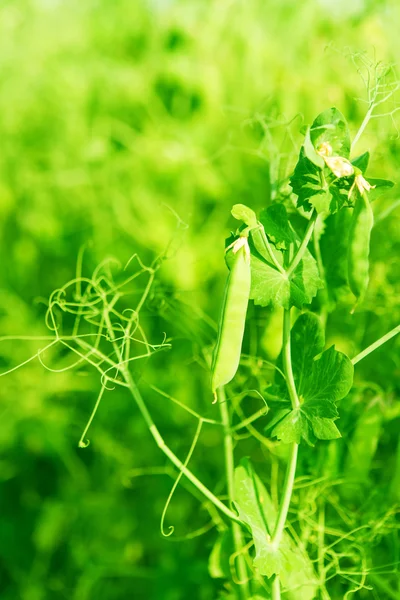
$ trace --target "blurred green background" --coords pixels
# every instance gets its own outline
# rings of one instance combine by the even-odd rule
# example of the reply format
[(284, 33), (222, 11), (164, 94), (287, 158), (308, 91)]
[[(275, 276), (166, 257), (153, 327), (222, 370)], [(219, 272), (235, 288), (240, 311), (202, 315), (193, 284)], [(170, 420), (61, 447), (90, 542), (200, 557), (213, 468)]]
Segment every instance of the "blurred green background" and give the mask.
[[(79, 249), (85, 244), (84, 271), (90, 273), (98, 262), (111, 255), (124, 264), (135, 251), (148, 263), (168, 248), (169, 259), (163, 263), (156, 286), (162, 301), (148, 316), (149, 335), (159, 340), (163, 332), (172, 339), (172, 350), (143, 366), (142, 381), (153, 383), (201, 413), (209, 410), (208, 376), (198, 358), (202, 345), (211, 345), (225, 278), (224, 239), (234, 225), (229, 215), (232, 204), (243, 201), (258, 211), (272, 201), (294, 164), (301, 140), (300, 128), (327, 107), (336, 106), (347, 116), (354, 135), (366, 112), (364, 83), (357, 71), (364, 61), (353, 53), (365, 52), (370, 61), (399, 61), (400, 6), (396, 1), (254, 0), (0, 0), (0, 335), (45, 336), (43, 299), (74, 276)], [(129, 476), (133, 470), (167, 466), (127, 393), (107, 392), (90, 433), (91, 444), (86, 450), (76, 447), (95, 400), (99, 383), (96, 373), (49, 373), (36, 360), (0, 380), (0, 597), (4, 600), (121, 600), (126, 598), (168, 600), (217, 598), (222, 583), (208, 577), (207, 560), (216, 532), (178, 543), (160, 536), (159, 517), (173, 481), (167, 475)], [(395, 189), (373, 205), (377, 221), (372, 240), (372, 284), (363, 310), (352, 317), (340, 307), (328, 324), (331, 338), (352, 355), (399, 322), (400, 211)], [(356, 151), (372, 150), (371, 175), (398, 180), (399, 138), (395, 114), (372, 120)], [(195, 421), (148, 388), (146, 397), (163, 434), (178, 456), (185, 456), (195, 431)], [(224, 489), (220, 434), (208, 427), (192, 460), (193, 471), (221, 494)], [(184, 536), (207, 522), (207, 515), (181, 486), (170, 505), (167, 522), (176, 525), (175, 535)], [(380, 356), (365, 362), (364, 377), (398, 393), (400, 362), (395, 341)], [(1, 341), (0, 361), (3, 372), (32, 356), (42, 344), (27, 340)], [(272, 356), (279, 348), (279, 337), (266, 348)], [(260, 451), (255, 440), (245, 448), (250, 455)]]

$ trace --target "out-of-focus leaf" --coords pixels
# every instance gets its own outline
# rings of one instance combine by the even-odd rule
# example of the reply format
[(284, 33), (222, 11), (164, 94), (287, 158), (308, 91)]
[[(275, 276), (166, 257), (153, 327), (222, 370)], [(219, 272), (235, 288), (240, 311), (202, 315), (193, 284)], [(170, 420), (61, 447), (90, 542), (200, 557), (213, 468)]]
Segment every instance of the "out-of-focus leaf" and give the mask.
[(213, 578), (223, 578), (230, 579), (231, 574), (230, 571), (229, 559), (234, 551), (233, 546), (231, 530), (227, 529), (219, 534), (210, 554), (208, 565), (210, 576)]
[(348, 499), (355, 499), (359, 496), (368, 480), (368, 476), (370, 471), (373, 458), (376, 452), (382, 428), (383, 418), (382, 404), (380, 398), (376, 397), (369, 405), (365, 407), (357, 421), (355, 429), (347, 446), (347, 453), (343, 472), (346, 482), (341, 488), (341, 494)]
[(370, 201), (373, 201), (380, 197), (384, 192), (394, 187), (395, 183), (389, 180), (376, 178), (367, 178), (368, 182), (374, 187), (368, 192), (368, 197)]
[(312, 564), (302, 548), (296, 545), (288, 533), (284, 532), (279, 547), (275, 549), (270, 542), (277, 516), (277, 511), (266, 489), (254, 471), (248, 459), (243, 459), (240, 464), (235, 470), (235, 502), (240, 519), (249, 526), (254, 540), (256, 554), (254, 561), (254, 566), (258, 573), (269, 578), (278, 573), (282, 583), (290, 599), (312, 600), (315, 596), (316, 590), (316, 582)]

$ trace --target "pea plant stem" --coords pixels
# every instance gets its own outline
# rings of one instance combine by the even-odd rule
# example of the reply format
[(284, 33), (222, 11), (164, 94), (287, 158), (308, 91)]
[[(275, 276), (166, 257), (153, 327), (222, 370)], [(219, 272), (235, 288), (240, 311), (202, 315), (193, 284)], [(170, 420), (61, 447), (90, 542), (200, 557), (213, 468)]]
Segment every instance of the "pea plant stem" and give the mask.
[(280, 580), (278, 575), (276, 575), (272, 583), (272, 599), (275, 600), (281, 600)]
[(303, 257), (306, 250), (314, 229), (316, 220), (318, 215), (316, 211), (313, 211), (310, 219), (303, 239), (298, 249), (289, 266), (286, 271), (287, 277), (290, 277), (296, 268)]
[[(234, 486), (234, 451), (229, 411), (223, 386), (221, 386), (217, 392), (224, 435), (224, 448), (225, 464), (229, 501), (232, 507), (235, 495)], [(247, 600), (250, 596), (248, 581), (248, 577), (245, 558), (242, 552), (243, 545), (243, 538), (241, 528), (238, 523), (232, 520), (232, 533), (235, 553), (237, 554), (238, 576), (239, 581), (238, 592), (241, 600)]]
[(325, 328), (327, 322), (328, 312), (329, 296), (327, 290), (327, 286), (325, 273), (318, 236), (317, 237), (316, 233), (314, 229), (313, 236), (313, 242), (315, 257), (316, 257), (319, 274), (325, 286), (320, 291), (321, 304), (320, 317), (322, 322)]
[[(280, 544), (286, 521), (292, 495), (295, 477), (297, 463), (298, 449), (298, 443), (291, 443), (282, 494), (278, 515), (271, 541), (272, 545), (278, 548)], [(283, 345), (282, 350), (283, 364), (283, 368), (286, 379), (289, 394), (293, 410), (297, 409), (300, 404), (294, 380), (291, 357), (291, 326), (290, 309), (285, 309), (283, 320)], [(272, 590), (272, 600), (280, 600), (280, 584), (279, 577), (276, 577), (273, 583)]]
[(170, 449), (166, 444), (153, 420), (142, 396), (132, 377), (127, 364), (123, 362), (121, 351), (115, 341), (115, 333), (107, 312), (105, 314), (105, 319), (110, 338), (113, 344), (116, 355), (120, 362), (120, 370), (127, 385), (146, 423), (153, 438), (160, 449), (171, 461), (191, 482), (196, 488), (230, 519), (239, 523), (241, 522), (234, 512), (231, 510), (214, 495), (179, 459)]
[(400, 324), (393, 329), (373, 343), (353, 358), (351, 361), (354, 365), (361, 361), (367, 356), (399, 333), (400, 333)]
[(372, 114), (375, 108), (375, 104), (371, 104), (354, 138), (351, 147), (352, 151), (353, 150), (362, 135), (372, 116)]
[(286, 470), (282, 497), (274, 532), (271, 542), (272, 545), (278, 547), (281, 541), (282, 536), (290, 504), (293, 488), (297, 463), (298, 449), (298, 443), (292, 443), (290, 449), (289, 458)]
[(283, 368), (286, 379), (289, 394), (293, 410), (297, 408), (301, 405), (300, 404), (294, 380), (291, 356), (291, 322), (290, 309), (285, 309), (283, 316), (283, 343), (282, 348)]
[(277, 269), (279, 271), (284, 274), (285, 270), (280, 264), (277, 260), (274, 254), (266, 234), (264, 228), (262, 224), (260, 224), (259, 227), (261, 238), (266, 249), (274, 265)]
[(169, 459), (202, 494), (209, 500), (223, 513), (230, 519), (238, 523), (242, 523), (236, 514), (231, 510), (222, 502), (194, 475), (170, 449), (166, 444), (154, 422), (151, 416), (140, 392), (133, 379), (127, 367), (121, 367), (121, 371), (132, 395), (146, 423), (153, 438), (160, 449)]
[(239, 423), (231, 428), (231, 432), (235, 432), (246, 427), (250, 424), (261, 417), (266, 415), (268, 413), (268, 409), (264, 406), (256, 412)]

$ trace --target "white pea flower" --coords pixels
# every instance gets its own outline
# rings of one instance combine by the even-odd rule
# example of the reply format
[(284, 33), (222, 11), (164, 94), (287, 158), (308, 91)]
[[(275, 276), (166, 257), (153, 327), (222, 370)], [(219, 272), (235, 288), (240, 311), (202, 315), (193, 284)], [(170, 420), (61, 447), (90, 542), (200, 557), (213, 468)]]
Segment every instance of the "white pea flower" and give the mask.
[(317, 153), (323, 157), (328, 156), (328, 157), (332, 155), (333, 151), (332, 147), (329, 142), (323, 142), (318, 148)]
[(368, 192), (376, 187), (375, 185), (371, 185), (363, 176), (361, 173), (357, 175), (356, 175), (353, 183), (350, 189), (348, 194), (348, 198), (350, 198), (352, 194), (355, 187), (357, 187), (358, 190), (360, 194), (363, 194), (365, 191)]
[(354, 171), (354, 167), (353, 166), (348, 159), (338, 156), (333, 157), (327, 156), (323, 156), (325, 162), (330, 169), (334, 174), (337, 178), (347, 177), (353, 175)]
[(245, 255), (248, 260), (250, 259), (250, 250), (248, 242), (247, 237), (243, 236), (241, 236), (226, 248), (226, 252), (227, 251), (232, 248), (232, 251), (235, 255), (243, 246), (245, 254)]

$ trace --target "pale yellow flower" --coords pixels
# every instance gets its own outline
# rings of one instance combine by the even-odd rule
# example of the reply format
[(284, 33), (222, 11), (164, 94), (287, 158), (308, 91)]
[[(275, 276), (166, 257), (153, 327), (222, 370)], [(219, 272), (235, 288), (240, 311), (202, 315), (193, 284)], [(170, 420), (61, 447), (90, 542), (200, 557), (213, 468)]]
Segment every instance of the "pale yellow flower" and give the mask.
[(359, 175), (356, 175), (353, 183), (350, 189), (348, 194), (348, 198), (350, 198), (355, 187), (357, 187), (358, 190), (360, 194), (363, 194), (365, 191), (368, 192), (376, 187), (375, 185), (371, 185), (363, 176), (362, 174), (357, 174)]
[(338, 156), (333, 157), (323, 156), (325, 162), (330, 169), (335, 175), (335, 176), (339, 178), (351, 176), (354, 172), (354, 168), (348, 159)]
[(327, 156), (331, 156), (333, 152), (332, 146), (331, 146), (329, 142), (323, 142), (318, 148), (317, 153), (324, 157)]

